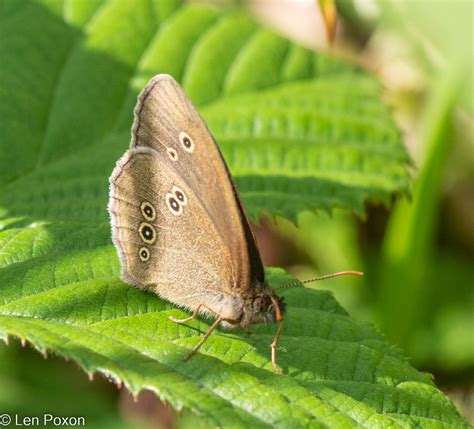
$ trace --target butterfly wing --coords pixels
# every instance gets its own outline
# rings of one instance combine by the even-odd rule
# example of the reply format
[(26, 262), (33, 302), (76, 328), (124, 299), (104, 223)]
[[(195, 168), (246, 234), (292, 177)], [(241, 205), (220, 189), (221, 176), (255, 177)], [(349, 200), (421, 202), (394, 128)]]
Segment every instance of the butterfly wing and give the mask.
[(233, 317), (228, 307), (222, 308), (226, 299), (223, 287), (232, 283), (236, 280), (230, 264), (231, 256), (223, 238), (213, 222), (205, 206), (199, 197), (175, 169), (159, 154), (151, 148), (131, 148), (118, 162), (110, 179), (111, 186), (110, 191), (109, 211), (112, 222), (112, 236), (121, 261), (123, 279), (130, 283), (156, 292), (165, 299), (193, 310), (201, 303), (207, 303), (215, 311)]
[(237, 290), (244, 291), (256, 283), (264, 281), (263, 265), (246, 213), (222, 156), (207, 126), (181, 88), (170, 75), (157, 75), (152, 79), (139, 96), (135, 112), (131, 147), (147, 147), (156, 150), (160, 156), (187, 184), (195, 195), (198, 195), (213, 227), (217, 230), (218, 235), (224, 238), (227, 251), (230, 255), (230, 262), (234, 280), (228, 287)]

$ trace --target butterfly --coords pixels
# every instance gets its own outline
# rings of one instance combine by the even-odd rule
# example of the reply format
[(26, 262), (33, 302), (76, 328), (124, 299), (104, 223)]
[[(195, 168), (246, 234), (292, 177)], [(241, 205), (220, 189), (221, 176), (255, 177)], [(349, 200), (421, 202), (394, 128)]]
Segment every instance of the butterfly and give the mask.
[(255, 324), (278, 322), (278, 327), (271, 348), (271, 362), (276, 369), (276, 347), (282, 331), (286, 304), (266, 282), (263, 264), (249, 220), (228, 168), (216, 143), (205, 123), (177, 82), (170, 75), (160, 74), (152, 78), (140, 94), (135, 108), (130, 148), (117, 163), (110, 178), (110, 196), (108, 208), (111, 219), (113, 242), (117, 250), (121, 265), (121, 277), (125, 282), (150, 291), (192, 313), (189, 317), (182, 319), (170, 318), (177, 323), (185, 323), (201, 315), (214, 317), (214, 321), (206, 333), (188, 354), (186, 359), (194, 355), (217, 327), (232, 328), (239, 326), (246, 329)]

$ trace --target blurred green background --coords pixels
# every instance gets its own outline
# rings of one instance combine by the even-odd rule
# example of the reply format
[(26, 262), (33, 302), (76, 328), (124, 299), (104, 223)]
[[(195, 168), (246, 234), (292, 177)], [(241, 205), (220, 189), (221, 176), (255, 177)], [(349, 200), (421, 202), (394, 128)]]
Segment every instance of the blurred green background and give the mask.
[[(437, 385), (454, 399), (459, 409), (470, 422), (474, 422), (474, 170), (473, 108), (474, 104), (473, 73), (473, 3), (468, 1), (387, 1), (381, 2), (359, 1), (336, 1), (339, 22), (336, 36), (332, 49), (339, 55), (348, 56), (376, 73), (385, 84), (387, 100), (392, 107), (394, 116), (404, 135), (404, 141), (412, 157), (414, 184), (410, 200), (395, 201), (392, 207), (370, 206), (366, 219), (360, 220), (348, 213), (336, 212), (331, 216), (305, 213), (300, 216), (298, 229), (280, 220), (271, 228), (279, 237), (292, 243), (299, 252), (296, 259), (288, 255), (274, 254), (267, 262), (278, 264), (286, 257), (287, 268), (300, 278), (346, 269), (360, 269), (366, 273), (363, 287), (354, 279), (352, 289), (350, 279), (335, 279), (313, 286), (332, 290), (343, 306), (356, 318), (372, 320), (393, 343), (401, 347), (417, 368), (434, 374)], [(320, 1), (318, 5), (327, 7), (334, 2)], [(314, 46), (324, 46), (325, 41), (321, 41)]]
[[(361, 220), (346, 212), (322, 213), (301, 213), (297, 227), (282, 219), (263, 219), (256, 231), (266, 265), (283, 266), (301, 279), (344, 269), (357, 269), (365, 272), (364, 280), (334, 279), (309, 286), (331, 290), (353, 317), (373, 321), (391, 342), (402, 348), (417, 368), (434, 374), (437, 385), (452, 398), (465, 418), (474, 423), (474, 263), (474, 223), (473, 72), (472, 68), (473, 38), (473, 3), (469, 1), (373, 1), (256, 0), (239, 3), (258, 18), (304, 45), (350, 58), (378, 75), (386, 87), (386, 96), (413, 160), (414, 185), (411, 199), (394, 201), (391, 207), (369, 206), (367, 218)], [(186, 413), (179, 416), (152, 397), (143, 394), (135, 401), (102, 378), (91, 382), (74, 365), (53, 357), (44, 360), (37, 352), (13, 344), (0, 347), (0, 412), (18, 412), (25, 415), (42, 414), (45, 409), (54, 409), (58, 414), (79, 416), (84, 409), (88, 409), (87, 427), (133, 428), (145, 425), (167, 427), (199, 427), (199, 421)], [(222, 7), (234, 7), (236, 2), (220, 1)], [(330, 15), (334, 10), (338, 19), (335, 28)], [(333, 28), (335, 32), (333, 43), (327, 40)]]
[(354, 317), (373, 321), (393, 343), (402, 348), (417, 368), (434, 374), (436, 383), (453, 398), (466, 418), (474, 422), (474, 221), (473, 68), (473, 3), (466, 1), (412, 1), (362, 2), (336, 1), (340, 25), (333, 49), (362, 63), (377, 74), (385, 84), (387, 98), (413, 160), (414, 186), (410, 200), (395, 201), (392, 207), (369, 207), (367, 219), (359, 220), (347, 213), (336, 213), (332, 216), (301, 214), (298, 229), (279, 220), (275, 229), (281, 237), (292, 242), (300, 252), (301, 260), (288, 260), (289, 270), (301, 278), (349, 268), (361, 269), (366, 274), (363, 288), (356, 279), (353, 289), (349, 279), (336, 280), (313, 286), (332, 289), (337, 298)]

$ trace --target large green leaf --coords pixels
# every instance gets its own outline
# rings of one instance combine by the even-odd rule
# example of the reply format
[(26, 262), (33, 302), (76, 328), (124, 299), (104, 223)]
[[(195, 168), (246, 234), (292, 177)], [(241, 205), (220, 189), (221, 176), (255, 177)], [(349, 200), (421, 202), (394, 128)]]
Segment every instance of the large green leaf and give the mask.
[[(344, 207), (362, 213), (365, 200), (388, 200), (393, 193), (402, 193), (408, 188), (407, 157), (386, 106), (380, 101), (380, 87), (374, 79), (350, 65), (303, 49), (259, 26), (241, 12), (228, 14), (203, 6), (178, 6), (175, 2), (52, 0), (37, 2), (5, 0), (0, 4), (0, 111), (1, 123), (0, 216), (3, 229), (0, 233), (0, 337), (11, 335), (29, 340), (38, 350), (49, 350), (74, 360), (88, 372), (98, 371), (125, 385), (133, 392), (148, 388), (177, 407), (186, 407), (216, 425), (228, 427), (371, 427), (392, 426), (459, 427), (465, 425), (451, 403), (435, 388), (429, 376), (419, 373), (370, 325), (352, 320), (328, 293), (303, 288), (285, 291), (289, 314), (278, 354), (283, 375), (276, 375), (269, 362), (269, 346), (275, 327), (257, 327), (249, 338), (239, 331), (216, 333), (188, 363), (181, 360), (207, 327), (205, 320), (177, 326), (167, 316), (180, 316), (184, 313), (155, 296), (127, 286), (118, 279), (118, 259), (112, 245), (106, 211), (108, 174), (128, 144), (132, 110), (138, 91), (154, 73), (169, 72), (181, 81), (220, 143), (252, 216), (263, 210), (293, 218), (301, 209)], [(282, 271), (274, 270), (268, 272), (271, 285), (290, 281)]]
[[(352, 320), (328, 293), (304, 288), (289, 290), (284, 294), (288, 306), (287, 323), (277, 356), (284, 375), (275, 375), (269, 360), (269, 344), (274, 333), (274, 327), (257, 327), (249, 338), (242, 332), (220, 332), (212, 336), (197, 355), (185, 364), (182, 359), (208, 325), (202, 321), (191, 322), (186, 326), (176, 325), (167, 318), (171, 315), (181, 317), (184, 313), (154, 295), (129, 287), (117, 279), (119, 268), (114, 249), (110, 246), (107, 228), (81, 227), (72, 232), (69, 225), (39, 225), (19, 230), (11, 229), (2, 233), (4, 248), (12, 260), (3, 259), (4, 268), (1, 272), (0, 336), (12, 335), (29, 340), (40, 350), (50, 350), (73, 359), (88, 372), (100, 371), (116, 382), (122, 380), (133, 393), (145, 388), (152, 390), (178, 408), (184, 406), (222, 427), (333, 427), (354, 426), (369, 427), (414, 425), (448, 427), (464, 425), (453, 406), (434, 386), (429, 376), (418, 373), (394, 347), (390, 346), (371, 325)], [(267, 273), (271, 284), (278, 285), (290, 281), (282, 271), (272, 270)]]
[[(180, 81), (210, 126), (234, 175), (249, 213), (255, 219), (260, 211), (280, 214), (293, 219), (298, 212), (308, 208), (331, 209), (337, 206), (363, 213), (365, 200), (381, 200), (387, 202), (392, 194), (406, 192), (408, 187), (407, 156), (387, 106), (380, 100), (381, 89), (375, 79), (351, 65), (302, 48), (259, 26), (241, 12), (226, 14), (204, 6), (175, 7), (171, 1), (152, 3), (148, 0), (99, 2), (71, 1), (64, 4), (63, 17), (36, 3), (6, 0), (2, 4), (0, 90), (2, 124), (1, 128), (0, 211), (4, 217), (96, 222), (106, 220), (107, 180), (114, 163), (128, 146), (133, 108), (137, 94), (151, 76), (159, 72), (168, 72)], [(60, 3), (47, 1), (48, 7)]]

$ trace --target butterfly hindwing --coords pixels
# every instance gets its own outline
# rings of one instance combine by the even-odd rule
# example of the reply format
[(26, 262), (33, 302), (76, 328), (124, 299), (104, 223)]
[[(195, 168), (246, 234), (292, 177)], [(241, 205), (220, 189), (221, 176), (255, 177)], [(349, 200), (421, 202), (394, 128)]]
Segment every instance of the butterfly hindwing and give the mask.
[(125, 281), (153, 291), (168, 300), (193, 309), (201, 302), (208, 302), (219, 298), (220, 294), (228, 292), (228, 287), (236, 281), (230, 265), (231, 256), (206, 209), (185, 180), (155, 150), (147, 148), (132, 148), (119, 160), (110, 180), (111, 185), (109, 208), (112, 221), (112, 237), (121, 259), (122, 277)]

